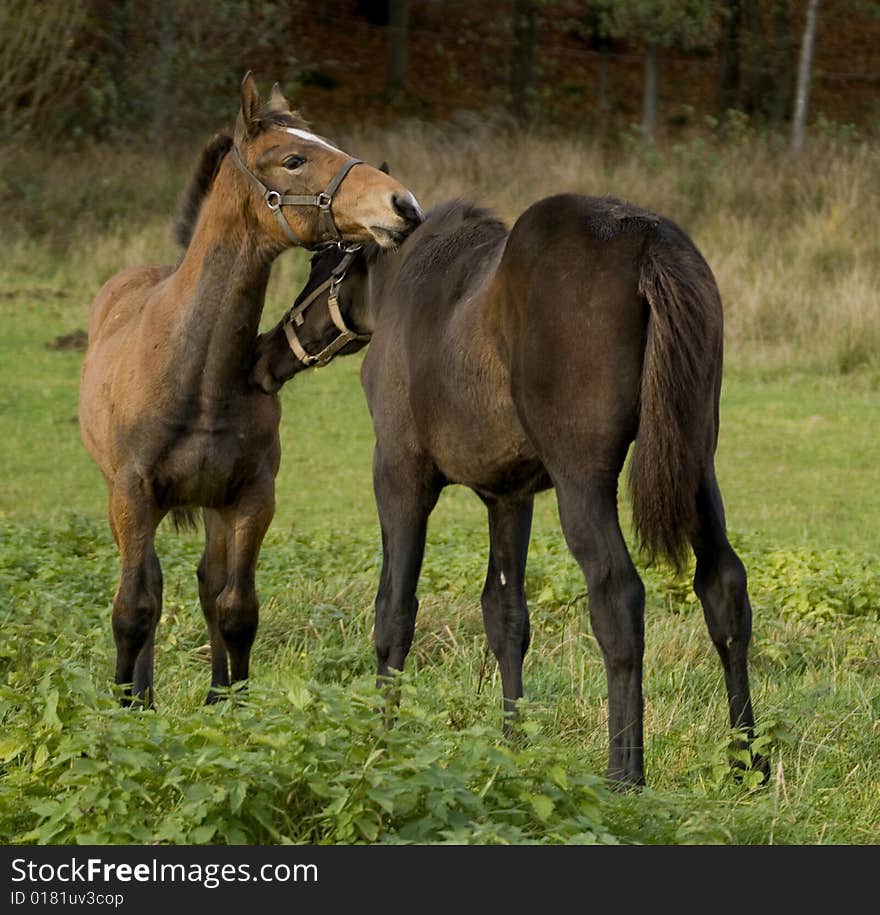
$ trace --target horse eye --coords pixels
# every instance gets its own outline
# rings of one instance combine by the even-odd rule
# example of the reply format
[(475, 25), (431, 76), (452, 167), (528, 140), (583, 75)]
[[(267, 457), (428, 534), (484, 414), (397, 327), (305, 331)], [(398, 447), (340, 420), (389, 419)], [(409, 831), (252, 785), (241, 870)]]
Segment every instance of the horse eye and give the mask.
[(300, 156), (292, 155), (284, 159), (282, 163), (283, 167), (291, 171), (298, 169), (306, 160)]

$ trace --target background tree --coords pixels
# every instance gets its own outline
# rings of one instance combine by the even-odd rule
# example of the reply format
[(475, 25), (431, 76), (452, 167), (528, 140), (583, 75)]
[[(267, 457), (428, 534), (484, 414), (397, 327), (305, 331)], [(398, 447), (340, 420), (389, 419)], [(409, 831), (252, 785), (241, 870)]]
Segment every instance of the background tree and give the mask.
[(721, 9), (719, 0), (603, 0), (602, 5), (607, 30), (611, 35), (642, 41), (644, 64), (642, 129), (646, 138), (653, 138), (656, 129), (658, 106), (659, 64), (658, 50), (673, 48), (691, 49), (711, 40)]
[(386, 91), (392, 100), (399, 100), (406, 91), (408, 60), (408, 38), (409, 0), (389, 0), (388, 9), (388, 53), (386, 79)]
[(534, 69), (537, 35), (537, 0), (514, 0), (513, 37), (510, 71), (510, 83), (511, 111), (521, 121), (527, 120), (529, 112), (529, 101), (528, 96), (531, 89), (534, 76)]
[(599, 2), (591, 2), (587, 9), (574, 23), (573, 31), (581, 37), (588, 48), (598, 54), (595, 103), (595, 120), (598, 130), (604, 133), (607, 125), (608, 114), (611, 107), (608, 76), (609, 64), (615, 44), (608, 27), (606, 4)]
[(743, 10), (743, 25), (745, 33), (745, 41), (740, 43), (745, 49), (746, 55), (741, 103), (737, 106), (754, 118), (769, 115), (772, 95), (772, 74), (768, 59), (767, 36), (765, 29), (764, 9), (768, 4), (760, 0), (742, 0)]
[(172, 103), (172, 81), (174, 74), (176, 35), (176, 10), (174, 0), (159, 0), (160, 19), (155, 66), (156, 90), (153, 94), (153, 106), (152, 117), (154, 134), (160, 142), (164, 143), (167, 139), (169, 127), (170, 110)]
[(768, 120), (778, 130), (790, 112), (794, 85), (794, 44), (789, 13), (789, 0), (772, 0), (769, 4), (751, 0), (724, 0), (720, 5), (719, 76), (716, 96), (718, 117), (722, 121), (729, 110), (738, 109), (755, 118)]
[(742, 15), (741, 0), (726, 0), (721, 3), (719, 61), (719, 77), (717, 91), (717, 111), (719, 119), (723, 119), (727, 111), (738, 107), (740, 88), (740, 34)]
[[(567, 127), (588, 121), (591, 129), (605, 132), (629, 125), (640, 105), (646, 134), (651, 134), (662, 119), (657, 97), (692, 107), (698, 124), (708, 95), (713, 109), (750, 111), (758, 129), (773, 127), (790, 144), (799, 52), (809, 0), (543, 0), (395, 0), (400, 25), (390, 30), (390, 0), (227, 0), (89, 0), (0, 0), (0, 141), (28, 139), (28, 125), (39, 125), (40, 137), (63, 136), (65, 143), (127, 141), (134, 136), (175, 143), (214, 129), (226, 119), (243, 72), (252, 68), (270, 81), (277, 79), (310, 116), (330, 122), (355, 118), (384, 119), (409, 111), (417, 98), (419, 117), (444, 119), (461, 110), (492, 111), (504, 104), (526, 119), (540, 101), (542, 120)], [(878, 0), (827, 0), (822, 6), (809, 101), (810, 111), (875, 132), (880, 107), (876, 86), (880, 25)], [(675, 72), (663, 73), (664, 59), (675, 56)], [(402, 90), (408, 104), (394, 109)], [(757, 36), (761, 53), (750, 50)]]
[(20, 134), (38, 123), (51, 131), (52, 125), (46, 115), (53, 105), (64, 100), (74, 85), (86, 76), (89, 67), (74, 51), (86, 26), (88, 10), (85, 0), (68, 0), (60, 4), (27, 0), (4, 0), (0, 5), (0, 127), (5, 136)]
[(800, 53), (797, 85), (791, 135), (791, 149), (795, 154), (800, 153), (803, 148), (805, 140), (805, 127), (810, 88), (811, 73), (819, 0), (808, 0), (806, 17)]
[(772, 19), (774, 61), (774, 85), (771, 117), (773, 126), (777, 130), (781, 130), (784, 120), (791, 114), (794, 91), (795, 45), (789, 12), (789, 0), (773, 0)]

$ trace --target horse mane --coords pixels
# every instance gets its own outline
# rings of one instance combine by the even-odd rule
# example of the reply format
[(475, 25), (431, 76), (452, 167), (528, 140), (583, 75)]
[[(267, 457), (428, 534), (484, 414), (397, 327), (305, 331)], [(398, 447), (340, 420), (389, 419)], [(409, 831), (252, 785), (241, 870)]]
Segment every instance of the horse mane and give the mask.
[(269, 127), (289, 127), (302, 130), (310, 130), (309, 124), (298, 112), (281, 110), (273, 108), (268, 104), (261, 109), (258, 119), (262, 128), (265, 129)]
[[(174, 225), (174, 239), (179, 246), (185, 250), (190, 243), (202, 204), (213, 183), (222, 160), (232, 147), (233, 137), (229, 131), (221, 131), (214, 136), (203, 149), (193, 173), (185, 189)], [(274, 127), (292, 127), (298, 129), (308, 129), (308, 124), (297, 112), (283, 111), (265, 105), (261, 111), (258, 118), (262, 129)]]
[(442, 277), (444, 289), (443, 300), (450, 303), (454, 302), (485, 275), (488, 263), (485, 254), (487, 246), (502, 245), (509, 234), (509, 228), (493, 211), (459, 198), (439, 204), (428, 211), (423, 222), (402, 245), (403, 258), (396, 281), (415, 293), (423, 283)]
[(174, 239), (184, 250), (189, 246), (202, 204), (213, 182), (221, 162), (231, 148), (233, 141), (232, 134), (226, 131), (215, 134), (202, 151), (194, 171), (185, 189), (174, 226)]
[(423, 224), (417, 231), (427, 234), (456, 234), (463, 229), (484, 231), (492, 235), (499, 230), (507, 232), (507, 227), (497, 214), (487, 208), (470, 201), (457, 198), (437, 205), (426, 213)]

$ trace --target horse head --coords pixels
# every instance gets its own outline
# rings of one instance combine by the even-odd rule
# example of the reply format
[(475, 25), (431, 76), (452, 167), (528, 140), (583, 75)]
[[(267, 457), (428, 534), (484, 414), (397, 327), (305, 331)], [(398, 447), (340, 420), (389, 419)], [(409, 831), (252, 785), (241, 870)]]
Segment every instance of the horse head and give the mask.
[(248, 72), (241, 85), (241, 106), (235, 127), (231, 157), (251, 185), (249, 193), (262, 197), (255, 209), (263, 230), (282, 248), (297, 245), (315, 247), (330, 243), (362, 244), (373, 240), (381, 247), (394, 247), (420, 223), (423, 215), (413, 194), (388, 174), (354, 158), (325, 139), (311, 132), (298, 114), (293, 111), (276, 83), (266, 104), (261, 103), (256, 81)]
[(367, 312), (367, 274), (370, 260), (379, 252), (376, 246), (372, 245), (365, 249), (360, 246), (330, 246), (313, 254), (308, 281), (279, 323), (258, 338), (250, 381), (268, 393), (274, 393), (297, 372), (309, 367), (324, 365), (337, 355), (350, 355), (364, 347), (370, 338), (370, 324)]

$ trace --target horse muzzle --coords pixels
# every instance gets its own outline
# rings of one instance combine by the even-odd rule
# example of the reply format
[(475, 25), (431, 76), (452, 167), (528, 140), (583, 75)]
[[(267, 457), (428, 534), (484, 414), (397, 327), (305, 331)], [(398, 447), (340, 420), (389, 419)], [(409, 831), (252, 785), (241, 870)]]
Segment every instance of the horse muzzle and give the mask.
[(402, 194), (394, 194), (391, 201), (394, 212), (399, 221), (395, 225), (381, 224), (370, 225), (369, 230), (375, 241), (383, 248), (394, 248), (401, 244), (423, 221), (422, 211), (416, 199), (409, 191)]

